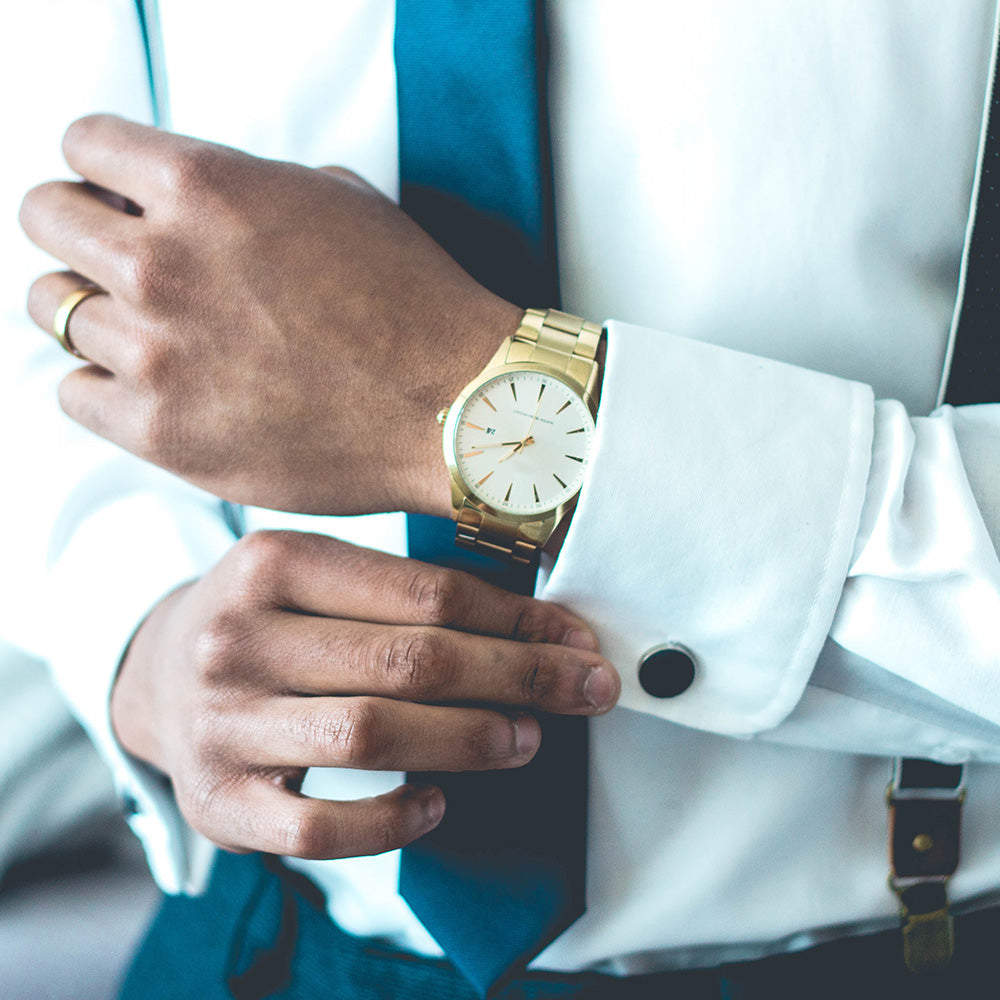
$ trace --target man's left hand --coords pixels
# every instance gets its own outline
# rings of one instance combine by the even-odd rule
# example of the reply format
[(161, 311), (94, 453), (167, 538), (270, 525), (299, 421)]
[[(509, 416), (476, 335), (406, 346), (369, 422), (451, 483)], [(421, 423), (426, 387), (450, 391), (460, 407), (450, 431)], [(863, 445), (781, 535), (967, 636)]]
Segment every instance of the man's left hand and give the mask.
[(85, 299), (71, 315), (72, 344), (91, 362), (68, 375), (60, 385), (60, 404), (73, 419), (140, 456), (228, 500), (305, 513), (349, 514), (398, 509), (448, 516), (451, 497), (434, 414), (483, 368), (504, 337), (515, 331), (522, 311), (479, 285), (393, 203), (351, 172), (272, 161), (101, 114), (76, 121), (64, 136), (64, 156), (83, 182), (54, 181), (35, 188), (24, 199), (20, 220), (30, 238), (73, 270), (44, 275), (30, 289), (29, 312), (49, 332), (58, 306), (71, 291), (90, 280), (108, 292)]

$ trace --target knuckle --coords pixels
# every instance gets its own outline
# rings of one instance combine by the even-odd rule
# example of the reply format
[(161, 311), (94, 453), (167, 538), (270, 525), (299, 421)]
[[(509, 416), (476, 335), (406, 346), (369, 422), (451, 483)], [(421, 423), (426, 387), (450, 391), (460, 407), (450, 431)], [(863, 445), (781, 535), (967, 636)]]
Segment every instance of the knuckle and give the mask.
[(534, 641), (543, 639), (547, 633), (548, 617), (537, 602), (529, 598), (524, 600), (517, 611), (511, 633), (511, 638), (518, 641)]
[(179, 809), (188, 821), (200, 831), (208, 833), (217, 818), (226, 813), (231, 784), (208, 769), (193, 778), (188, 780), (175, 780), (176, 795)]
[(216, 678), (229, 673), (237, 660), (242, 645), (241, 636), (242, 630), (237, 621), (238, 615), (232, 612), (220, 612), (210, 617), (201, 627), (193, 639), (192, 660), (200, 675), (207, 678)]
[(554, 677), (549, 660), (541, 650), (533, 649), (526, 652), (522, 670), (520, 676), (520, 692), (526, 704), (536, 704), (544, 702), (552, 693), (554, 685)]
[(328, 174), (339, 180), (352, 181), (356, 181), (361, 180), (355, 172), (344, 166), (337, 164), (331, 165), (326, 165), (322, 167), (323, 172)]
[(369, 819), (366, 852), (373, 855), (380, 854), (400, 847), (404, 838), (401, 835), (400, 821), (396, 812), (386, 807), (374, 809)]
[(284, 854), (305, 859), (318, 860), (329, 857), (336, 852), (336, 846), (328, 826), (319, 812), (311, 809), (305, 809), (290, 814), (282, 820), (279, 841)]
[(261, 581), (270, 579), (286, 564), (292, 554), (296, 536), (291, 532), (269, 530), (253, 531), (246, 535), (234, 546), (230, 560), (238, 579), (248, 584), (257, 584)]
[(31, 188), (23, 197), (19, 209), (18, 217), (21, 228), (29, 232), (32, 228), (32, 224), (38, 213), (46, 195), (46, 191), (51, 187), (51, 181)]
[(61, 207), (65, 202), (67, 194), (79, 186), (72, 182), (61, 180), (54, 180), (44, 182), (32, 188), (23, 196), (19, 209), (18, 219), (22, 229), (30, 235), (37, 234), (45, 227), (61, 224)]
[(384, 656), (384, 668), (393, 689), (401, 689), (414, 696), (430, 698), (443, 692), (448, 686), (447, 657), (443, 638), (428, 629), (420, 629), (397, 634), (387, 644)]
[(409, 586), (409, 596), (419, 620), (425, 623), (444, 627), (448, 627), (461, 621), (467, 599), (465, 581), (459, 572), (429, 567), (419, 569), (412, 577)]
[(374, 192), (375, 190), (366, 180), (354, 171), (344, 166), (343, 165), (326, 165), (321, 168), (322, 172), (329, 175), (339, 182), (361, 190), (367, 192)]
[(83, 116), (73, 121), (67, 128), (63, 136), (63, 152), (72, 154), (73, 149), (82, 144), (87, 144), (96, 139), (112, 117), (106, 114), (97, 113)]
[(377, 770), (385, 752), (385, 740), (379, 714), (371, 699), (359, 698), (346, 701), (337, 711), (310, 717), (307, 721), (307, 740), (312, 744), (318, 741), (330, 749), (334, 758), (342, 766), (366, 770)]
[(163, 178), (166, 188), (175, 199), (183, 200), (191, 196), (197, 197), (211, 190), (216, 184), (220, 169), (221, 151), (213, 145), (196, 141), (178, 141), (162, 161)]

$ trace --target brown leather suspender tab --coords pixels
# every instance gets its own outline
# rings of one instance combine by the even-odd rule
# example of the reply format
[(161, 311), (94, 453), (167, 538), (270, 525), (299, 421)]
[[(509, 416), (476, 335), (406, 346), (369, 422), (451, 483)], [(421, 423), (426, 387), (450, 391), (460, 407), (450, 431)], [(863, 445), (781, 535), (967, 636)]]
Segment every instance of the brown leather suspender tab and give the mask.
[(911, 972), (924, 972), (942, 968), (950, 961), (953, 951), (953, 932), (946, 891), (947, 881), (958, 866), (961, 810), (965, 795), (962, 765), (945, 765), (918, 759), (897, 759), (892, 782), (887, 790), (890, 824), (890, 885), (901, 903), (904, 962)]

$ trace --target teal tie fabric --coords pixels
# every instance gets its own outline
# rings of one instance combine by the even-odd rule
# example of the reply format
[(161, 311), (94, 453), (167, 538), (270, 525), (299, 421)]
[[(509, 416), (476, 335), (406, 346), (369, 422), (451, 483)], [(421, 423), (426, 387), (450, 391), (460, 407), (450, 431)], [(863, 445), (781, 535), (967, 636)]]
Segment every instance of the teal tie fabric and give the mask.
[[(397, 0), (395, 47), (403, 207), (479, 281), (503, 297), (525, 306), (558, 304), (551, 176), (545, 108), (545, 40), (539, 3), (522, 0)], [(411, 780), (429, 781), (443, 788), (448, 805), (439, 828), (402, 851), (400, 892), (455, 965), (483, 995), (494, 994), (583, 911), (586, 821), (586, 719), (548, 716), (542, 720), (542, 745), (533, 762), (511, 771), (410, 775)], [(520, 593), (531, 593), (534, 574), (456, 548), (453, 522), (411, 515), (408, 522), (410, 556), (470, 571)]]

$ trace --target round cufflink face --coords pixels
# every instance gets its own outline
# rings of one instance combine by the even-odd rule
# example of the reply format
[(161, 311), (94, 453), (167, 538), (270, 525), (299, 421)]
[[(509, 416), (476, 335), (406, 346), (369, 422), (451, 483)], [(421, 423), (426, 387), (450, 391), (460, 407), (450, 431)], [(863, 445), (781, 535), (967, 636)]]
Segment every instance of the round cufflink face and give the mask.
[(640, 685), (647, 694), (657, 698), (672, 698), (681, 694), (691, 686), (695, 677), (697, 660), (689, 650), (677, 643), (666, 643), (650, 650), (644, 654), (639, 663), (638, 676)]

